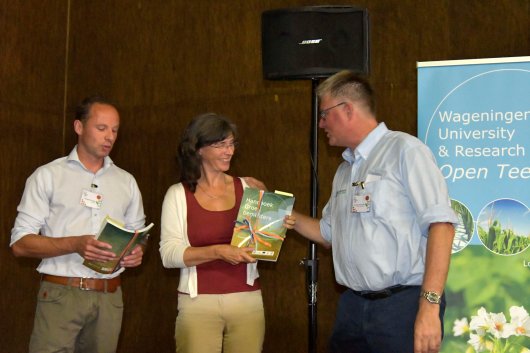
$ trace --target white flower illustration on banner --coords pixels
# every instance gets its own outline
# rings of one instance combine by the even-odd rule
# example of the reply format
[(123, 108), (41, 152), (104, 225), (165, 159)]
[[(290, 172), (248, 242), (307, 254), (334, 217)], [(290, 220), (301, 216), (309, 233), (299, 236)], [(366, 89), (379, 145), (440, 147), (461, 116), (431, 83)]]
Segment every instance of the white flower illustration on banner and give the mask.
[(481, 307), (468, 323), (468, 318), (456, 319), (453, 326), (453, 332), (455, 336), (463, 336), (469, 333), (469, 338), (467, 342), (473, 351), (469, 349), (465, 352), (518, 353), (530, 353), (528, 338), (530, 335), (530, 316), (523, 306), (512, 306), (509, 310), (511, 321), (507, 322), (504, 313), (493, 313), (487, 312), (485, 308)]

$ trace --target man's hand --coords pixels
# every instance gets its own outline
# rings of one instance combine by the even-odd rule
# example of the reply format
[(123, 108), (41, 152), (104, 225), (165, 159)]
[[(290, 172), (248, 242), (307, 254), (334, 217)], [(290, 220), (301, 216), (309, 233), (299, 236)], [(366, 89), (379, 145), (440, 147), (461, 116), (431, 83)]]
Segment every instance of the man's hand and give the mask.
[(284, 219), (283, 226), (288, 229), (294, 229), (294, 227), (296, 223), (296, 217), (293, 215), (286, 215)]
[(249, 187), (267, 191), (267, 188), (263, 182), (259, 180), (252, 177), (243, 177), (244, 181), (248, 184)]
[(139, 245), (137, 245), (129, 254), (122, 259), (120, 263), (121, 267), (135, 267), (139, 266), (142, 262), (144, 251), (143, 246)]
[[(70, 241), (74, 242), (74, 248), (77, 253), (87, 260), (104, 261), (108, 261), (116, 258), (116, 254), (112, 250), (112, 246), (108, 243), (99, 241), (95, 239), (94, 235), (82, 235), (84, 236), (70, 237)], [(56, 238), (49, 238), (53, 241), (51, 242), (56, 241)]]
[(419, 310), (416, 317), (414, 333), (414, 353), (438, 353), (441, 347), (441, 322), (439, 316), (439, 311), (440, 309), (439, 304), (433, 304), (422, 298), (420, 298)]

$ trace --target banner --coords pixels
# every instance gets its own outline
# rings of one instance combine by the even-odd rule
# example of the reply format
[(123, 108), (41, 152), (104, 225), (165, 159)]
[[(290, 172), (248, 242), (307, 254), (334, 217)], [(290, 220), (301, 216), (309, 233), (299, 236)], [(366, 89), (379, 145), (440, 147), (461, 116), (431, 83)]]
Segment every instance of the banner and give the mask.
[(530, 57), (519, 57), (418, 63), (418, 135), (431, 149), (447, 182), (453, 208), (457, 212), (460, 222), (456, 230), (450, 270), (445, 293), (448, 303), (445, 317), (443, 353), (466, 352), (530, 352), (530, 228), (530, 100)]

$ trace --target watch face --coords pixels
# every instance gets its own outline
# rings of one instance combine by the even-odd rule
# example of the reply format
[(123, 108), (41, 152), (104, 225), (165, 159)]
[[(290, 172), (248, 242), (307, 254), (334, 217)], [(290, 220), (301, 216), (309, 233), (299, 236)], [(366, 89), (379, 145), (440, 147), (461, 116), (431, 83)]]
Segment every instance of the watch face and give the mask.
[(439, 304), (440, 302), (440, 295), (435, 292), (424, 292), (423, 295), (425, 299), (432, 303)]
[(428, 299), (431, 301), (437, 301), (437, 299), (438, 299), (436, 295), (432, 293), (428, 293)]

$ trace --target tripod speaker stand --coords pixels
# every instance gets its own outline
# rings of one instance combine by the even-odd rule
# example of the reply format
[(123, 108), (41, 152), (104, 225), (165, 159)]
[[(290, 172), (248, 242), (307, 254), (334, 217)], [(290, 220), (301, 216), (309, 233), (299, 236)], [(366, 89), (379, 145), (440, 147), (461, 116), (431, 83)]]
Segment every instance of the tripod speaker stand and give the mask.
[[(325, 78), (344, 69), (365, 73), (369, 71), (369, 30), (368, 14), (366, 10), (354, 7), (342, 6), (309, 6), (308, 7), (281, 9), (266, 11), (262, 14), (262, 61), (264, 78), (274, 80), (289, 80), (306, 79), (312, 82), (310, 149), (311, 167), (310, 216), (316, 218), (318, 213), (318, 101), (316, 90), (320, 78)], [(317, 307), (318, 261), (316, 244), (310, 241), (308, 248), (308, 257), (300, 262), (306, 267), (306, 280), (308, 299), (308, 353), (317, 353)]]

